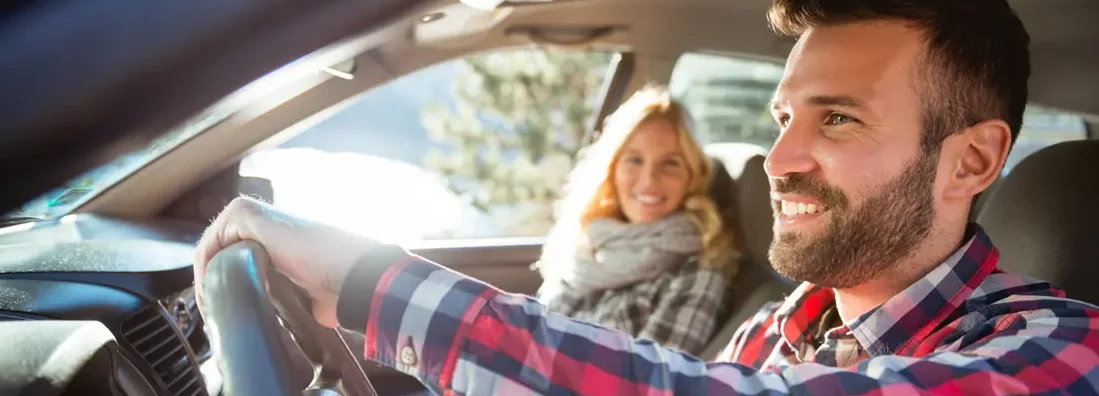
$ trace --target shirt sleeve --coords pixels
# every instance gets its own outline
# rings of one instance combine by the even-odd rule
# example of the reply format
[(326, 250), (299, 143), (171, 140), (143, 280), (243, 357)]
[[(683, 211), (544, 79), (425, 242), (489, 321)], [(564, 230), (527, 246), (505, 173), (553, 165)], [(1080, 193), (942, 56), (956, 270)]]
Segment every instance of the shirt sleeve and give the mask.
[(645, 322), (637, 338), (650, 339), (664, 346), (696, 354), (703, 349), (712, 337), (716, 322), (716, 314), (719, 310), (726, 284), (720, 271), (701, 269), (692, 263), (693, 268), (683, 270), (671, 281), (658, 302), (651, 317)]
[(370, 313), (370, 303), (375, 294), (376, 288), (383, 274), (393, 265), (413, 258), (404, 249), (395, 245), (381, 244), (372, 248), (355, 263), (342, 283), (337, 303), (337, 318), (341, 327), (361, 333), (365, 333), (367, 320)]
[[(364, 357), (416, 377), (436, 393), (447, 395), (554, 395), (561, 394), (606, 395), (739, 394), (859, 395), (944, 393), (969, 395), (1054, 393), (1095, 394), (1099, 345), (1097, 314), (1093, 308), (1066, 307), (1067, 299), (1038, 300), (1028, 303), (1029, 316), (998, 317), (977, 335), (968, 335), (971, 346), (954, 353), (933, 353), (921, 358), (882, 356), (865, 360), (853, 368), (841, 369), (808, 363), (762, 371), (736, 363), (706, 363), (687, 354), (621, 333), (553, 314), (529, 297), (509, 294), (422, 259), (406, 255), (387, 265), (377, 282), (366, 320)], [(341, 305), (341, 310), (362, 307), (356, 304)]]
[(548, 309), (554, 312), (564, 315), (572, 315), (584, 301), (584, 297), (574, 291), (566, 284), (559, 280), (548, 280), (543, 283), (538, 292), (535, 298)]

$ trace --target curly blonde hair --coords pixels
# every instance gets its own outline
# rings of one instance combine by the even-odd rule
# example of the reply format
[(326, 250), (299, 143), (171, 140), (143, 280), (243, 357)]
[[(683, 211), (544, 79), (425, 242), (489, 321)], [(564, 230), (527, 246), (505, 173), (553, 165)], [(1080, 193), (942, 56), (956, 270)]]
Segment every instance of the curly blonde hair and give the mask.
[(730, 277), (736, 269), (728, 254), (732, 253), (732, 236), (724, 230), (721, 217), (708, 192), (713, 172), (713, 165), (690, 133), (690, 118), (684, 106), (674, 99), (663, 85), (649, 85), (635, 93), (612, 114), (608, 116), (602, 134), (595, 143), (581, 152), (579, 162), (570, 174), (563, 195), (557, 206), (557, 220), (544, 250), (542, 263), (552, 264), (555, 260), (547, 259), (546, 254), (572, 254), (573, 250), (555, 248), (573, 245), (595, 218), (626, 219), (618, 203), (614, 180), (615, 165), (626, 143), (640, 125), (651, 120), (666, 120), (674, 126), (690, 175), (682, 210), (686, 211), (699, 228), (702, 237), (701, 264), (704, 268), (720, 268)]

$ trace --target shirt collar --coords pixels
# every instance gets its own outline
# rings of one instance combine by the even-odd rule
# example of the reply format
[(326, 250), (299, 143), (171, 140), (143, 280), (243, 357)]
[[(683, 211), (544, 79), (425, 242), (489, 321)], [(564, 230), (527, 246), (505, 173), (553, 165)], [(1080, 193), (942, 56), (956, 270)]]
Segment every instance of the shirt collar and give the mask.
[[(948, 318), (973, 292), (996, 267), (999, 256), (987, 235), (979, 225), (970, 223), (967, 229), (967, 242), (929, 273), (880, 306), (845, 324), (863, 348), (873, 356), (895, 354), (919, 342)], [(775, 313), (775, 320), (785, 341), (792, 345), (805, 341), (811, 326), (834, 302), (833, 289), (816, 286), (806, 282), (801, 284)]]

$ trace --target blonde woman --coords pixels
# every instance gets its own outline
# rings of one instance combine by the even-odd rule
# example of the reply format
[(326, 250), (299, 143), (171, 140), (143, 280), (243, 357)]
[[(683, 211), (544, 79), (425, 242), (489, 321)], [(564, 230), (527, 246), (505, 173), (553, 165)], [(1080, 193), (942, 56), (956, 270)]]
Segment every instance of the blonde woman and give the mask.
[(688, 113), (663, 87), (648, 86), (635, 94), (608, 118), (602, 136), (581, 155), (581, 160), (572, 172), (558, 211), (558, 218), (537, 265), (545, 281), (537, 296), (552, 311), (652, 340), (690, 353), (698, 353), (710, 339), (727, 284), (735, 269), (735, 255), (708, 190), (712, 170), (710, 162), (690, 133)]

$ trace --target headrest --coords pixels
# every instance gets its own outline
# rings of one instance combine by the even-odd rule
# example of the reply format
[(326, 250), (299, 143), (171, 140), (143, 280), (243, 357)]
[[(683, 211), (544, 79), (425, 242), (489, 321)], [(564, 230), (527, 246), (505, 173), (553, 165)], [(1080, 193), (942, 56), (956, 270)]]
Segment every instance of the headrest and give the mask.
[(1099, 214), (1095, 206), (1099, 199), (1099, 141), (1073, 141), (1058, 144), (1045, 148), (1024, 159), (1006, 176), (996, 192), (989, 197), (978, 217), (978, 223), (983, 226), (1000, 252), (1000, 269), (1045, 280), (1064, 289), (1069, 297), (1095, 304), (1099, 302), (1099, 288), (1094, 285), (1099, 276)]
[(977, 197), (974, 201), (970, 212), (969, 219), (970, 222), (976, 222), (979, 215), (990, 197), (996, 192), (1003, 181), (1003, 176), (999, 177), (982, 192)]
[(771, 269), (767, 256), (773, 233), (773, 216), (769, 193), (770, 189), (768, 179), (763, 167), (766, 150), (759, 146), (743, 143), (718, 143), (705, 146), (705, 153), (715, 160), (715, 178), (711, 185), (711, 195), (721, 211), (728, 227), (733, 231), (742, 254), (747, 255), (756, 266)]

